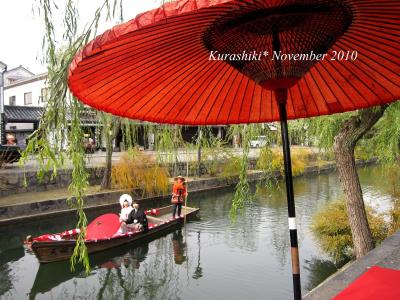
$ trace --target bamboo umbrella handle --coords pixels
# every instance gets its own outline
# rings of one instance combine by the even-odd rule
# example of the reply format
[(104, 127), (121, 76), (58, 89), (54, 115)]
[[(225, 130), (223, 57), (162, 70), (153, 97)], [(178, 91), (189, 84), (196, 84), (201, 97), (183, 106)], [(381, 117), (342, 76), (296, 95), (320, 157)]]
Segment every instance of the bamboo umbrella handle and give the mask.
[(186, 193), (185, 197), (184, 212), (184, 226), (186, 225), (186, 221), (187, 209), (187, 204), (188, 186), (186, 182)]

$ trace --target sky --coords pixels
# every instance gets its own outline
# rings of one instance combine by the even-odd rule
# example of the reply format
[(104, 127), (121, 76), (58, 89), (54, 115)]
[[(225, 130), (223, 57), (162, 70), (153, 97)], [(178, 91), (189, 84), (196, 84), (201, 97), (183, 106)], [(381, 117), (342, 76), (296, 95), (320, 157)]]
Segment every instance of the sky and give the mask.
[[(41, 63), (43, 55), (42, 45), (44, 30), (44, 23), (41, 16), (37, 12), (38, 0), (0, 0), (0, 60), (7, 64), (9, 69), (22, 65), (36, 74), (41, 73), (46, 71), (46, 66)], [(139, 13), (158, 7), (162, 0), (124, 0), (124, 22), (133, 18)], [(105, 0), (75, 0), (78, 6), (79, 14), (79, 24), (81, 29), (93, 19), (95, 11)], [(59, 10), (55, 15), (55, 20), (62, 20), (63, 15), (62, 8), (65, 6), (66, 0), (53, 0), (58, 4)], [(107, 22), (104, 18), (99, 25), (98, 35), (115, 25), (113, 23)], [(63, 31), (62, 23), (55, 25), (56, 32), (61, 36)]]

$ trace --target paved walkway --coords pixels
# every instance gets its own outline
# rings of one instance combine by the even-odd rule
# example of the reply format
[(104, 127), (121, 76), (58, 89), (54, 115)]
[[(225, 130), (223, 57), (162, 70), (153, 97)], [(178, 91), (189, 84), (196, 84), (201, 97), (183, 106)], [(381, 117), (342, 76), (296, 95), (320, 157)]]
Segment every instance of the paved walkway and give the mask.
[[(93, 154), (87, 154), (87, 166), (96, 168), (97, 167), (102, 167), (105, 165), (106, 153), (101, 151), (99, 151)], [(197, 161), (197, 150), (187, 150), (183, 149), (178, 151), (178, 161), (183, 162), (190, 162)], [(0, 169), (0, 173), (6, 173), (12, 171), (20, 172), (21, 170), (18, 163), (11, 164), (5, 164), (4, 169)], [(37, 169), (38, 165), (37, 161), (33, 158), (27, 161), (25, 167), (27, 171), (33, 170)], [(166, 153), (160, 153), (153, 151), (146, 150), (147, 151), (142, 152), (155, 158), (158, 156), (166, 156), (171, 155)], [(249, 154), (249, 158), (258, 158), (259, 156), (260, 148), (251, 148)], [(231, 152), (234, 155), (238, 156), (242, 154), (243, 149), (239, 148), (227, 148), (227, 151)], [(113, 152), (112, 161), (117, 163), (124, 152)], [(319, 150), (315, 147), (292, 146), (292, 151), (296, 151), (293, 149), (312, 149), (316, 154)], [(65, 167), (68, 169), (72, 167), (71, 163), (67, 160)], [(272, 147), (279, 150), (282, 148), (278, 146)]]
[(370, 267), (375, 265), (382, 267), (400, 270), (400, 231), (399, 231), (388, 238), (377, 247), (362, 258), (346, 265), (340, 270), (327, 279), (307, 294), (303, 299), (306, 300), (320, 300), (331, 299), (361, 275)]

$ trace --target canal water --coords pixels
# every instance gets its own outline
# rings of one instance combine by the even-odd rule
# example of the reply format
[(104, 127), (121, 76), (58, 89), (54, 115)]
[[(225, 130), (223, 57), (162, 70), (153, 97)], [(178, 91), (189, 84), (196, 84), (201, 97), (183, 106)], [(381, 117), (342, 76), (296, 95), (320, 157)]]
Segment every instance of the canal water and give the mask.
[[(0, 299), (224, 299), (291, 299), (292, 287), (286, 201), (283, 183), (269, 193), (260, 189), (254, 202), (248, 205), (244, 213), (238, 215), (236, 222), (231, 221), (229, 214), (233, 190), (216, 191), (190, 197), (189, 205), (201, 208), (200, 218), (187, 224), (185, 228), (170, 232), (158, 238), (135, 245), (127, 245), (91, 256), (92, 270), (88, 277), (81, 269), (71, 273), (68, 262), (39, 265), (34, 255), (22, 248), (22, 240), (28, 234), (38, 235), (45, 233), (62, 231), (74, 227), (74, 220), (71, 216), (50, 218), (33, 223), (0, 228)], [(313, 214), (331, 201), (339, 198), (342, 194), (336, 173), (297, 178), (294, 182), (300, 249), (302, 284), (304, 293), (317, 285), (336, 270), (335, 265), (321, 251), (310, 230)], [(391, 198), (388, 192), (389, 188), (381, 167), (366, 167), (359, 170), (365, 198), (367, 202), (382, 211), (390, 207)], [(90, 215), (89, 220), (96, 216)]]

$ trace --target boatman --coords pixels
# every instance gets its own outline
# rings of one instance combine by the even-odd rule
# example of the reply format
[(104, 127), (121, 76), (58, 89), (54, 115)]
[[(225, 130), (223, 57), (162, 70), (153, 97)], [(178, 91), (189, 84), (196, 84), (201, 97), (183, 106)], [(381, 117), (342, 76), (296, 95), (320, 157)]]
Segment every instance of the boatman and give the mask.
[(171, 203), (172, 203), (174, 207), (173, 208), (172, 217), (175, 218), (176, 211), (177, 209), (178, 217), (182, 216), (181, 215), (182, 203), (183, 205), (184, 201), (187, 196), (187, 189), (186, 185), (185, 178), (181, 176), (177, 176), (174, 183), (172, 193), (172, 198)]

